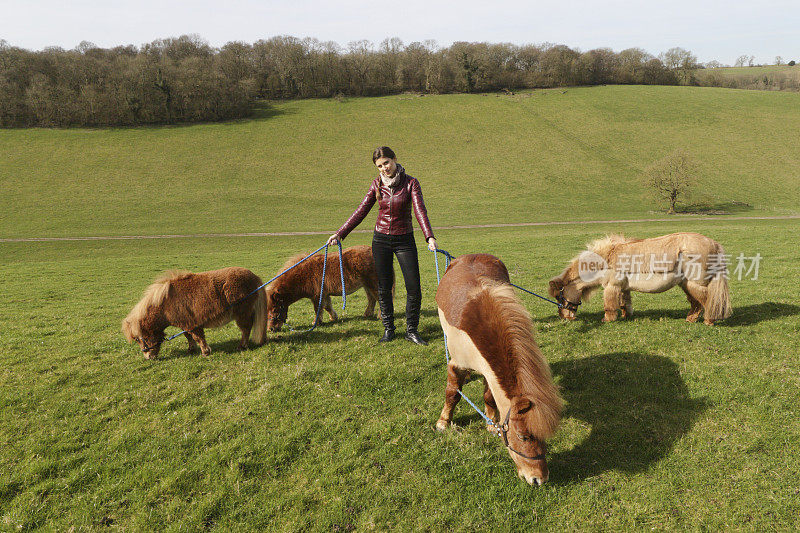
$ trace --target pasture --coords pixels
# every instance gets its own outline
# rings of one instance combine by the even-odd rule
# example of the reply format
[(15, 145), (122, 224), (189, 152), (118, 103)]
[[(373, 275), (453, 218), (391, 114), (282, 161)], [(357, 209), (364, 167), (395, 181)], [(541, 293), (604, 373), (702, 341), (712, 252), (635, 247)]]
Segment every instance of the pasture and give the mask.
[(766, 66), (742, 67), (728, 67), (709, 69), (699, 69), (693, 72), (700, 85), (719, 87), (726, 87), (742, 89), (769, 90), (783, 90), (796, 92), (800, 87), (800, 66), (778, 65), (770, 65)]
[(695, 73), (699, 76), (706, 74), (715, 73), (724, 76), (753, 75), (770, 75), (778, 73), (793, 73), (800, 72), (800, 66), (784, 64), (782, 65), (768, 65), (748, 67), (722, 67), (710, 69), (698, 69)]
[[(536, 489), (519, 480), (507, 451), (463, 401), (455, 411), (456, 429), (435, 433), (445, 382), (444, 348), (434, 301), (436, 281), (432, 254), (419, 248), (424, 297), (420, 331), (432, 344), (424, 349), (401, 340), (377, 347), (381, 325), (360, 316), (366, 301), (362, 291), (350, 296), (343, 319), (306, 335), (283, 331), (258, 348), (237, 353), (238, 331), (234, 325), (206, 332), (213, 356), (187, 355), (183, 338), (164, 345), (157, 361), (148, 361), (120, 335), (120, 322), (156, 274), (168, 268), (206, 270), (234, 264), (249, 268), (266, 280), (296, 251), (317, 249), (325, 236), (230, 237), (0, 243), (3, 303), (0, 307), (0, 529), (120, 529), (427, 530), (614, 529), (797, 529), (800, 525), (800, 469), (794, 459), (800, 447), (800, 289), (796, 281), (800, 227), (797, 220), (710, 220), (686, 213), (666, 222), (438, 230), (439, 245), (453, 253), (491, 252), (505, 261), (514, 282), (540, 293), (587, 241), (611, 231), (642, 238), (677, 231), (699, 231), (719, 241), (731, 255), (762, 256), (758, 279), (731, 279), (734, 316), (713, 328), (683, 321), (689, 307), (682, 292), (633, 296), (634, 320), (601, 325), (602, 297), (594, 296), (571, 323), (558, 321), (553, 305), (520, 293), (535, 322), (536, 337), (567, 403), (561, 427), (549, 445), (550, 483)], [(360, 199), (371, 175), (369, 152), (380, 139), (394, 147), (411, 174), (420, 178), (433, 225), (665, 217), (631, 184), (647, 163), (688, 140), (702, 163), (707, 197), (693, 203), (737, 215), (793, 215), (799, 207), (796, 147), (800, 95), (667, 87), (604, 87), (533, 92), (531, 96), (460, 95), (276, 103), (252, 121), (175, 128), (0, 131), (3, 157), (0, 238), (334, 230)], [(310, 302), (292, 305), (288, 321), (297, 329), (312, 323)], [(399, 277), (396, 307), (403, 328), (404, 288)], [(369, 234), (353, 233), (344, 245), (369, 244)], [(483, 384), (471, 382), (464, 393), (478, 401)], [(373, 212), (359, 229), (371, 229)]]
[[(726, 213), (742, 215), (797, 215), (800, 199), (797, 175), (800, 159), (795, 139), (800, 138), (800, 94), (740, 91), (710, 88), (606, 86), (535, 91), (512, 96), (494, 95), (395, 96), (363, 99), (292, 101), (272, 104), (254, 120), (183, 127), (0, 131), (2, 195), (0, 199), (0, 237), (313, 231), (335, 231), (359, 202), (374, 174), (369, 155), (379, 141), (393, 147), (410, 174), (422, 180), (426, 203), (440, 226), (503, 222), (651, 218), (665, 214), (639, 183), (644, 168), (678, 148), (686, 148), (700, 163), (699, 187), (694, 198), (679, 207), (692, 213)], [(478, 186), (481, 193), (453, 194), (454, 183)]]

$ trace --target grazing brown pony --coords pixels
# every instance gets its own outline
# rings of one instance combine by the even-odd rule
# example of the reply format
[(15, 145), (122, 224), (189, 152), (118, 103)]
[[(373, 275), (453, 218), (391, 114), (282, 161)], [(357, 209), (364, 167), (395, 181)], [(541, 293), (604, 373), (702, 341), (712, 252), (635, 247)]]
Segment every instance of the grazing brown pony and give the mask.
[(486, 415), (504, 430), (503, 435), (510, 455), (517, 467), (519, 477), (531, 484), (541, 484), (547, 481), (549, 474), (545, 457), (546, 441), (554, 432), (560, 420), (562, 400), (552, 380), (549, 367), (534, 339), (531, 317), (510, 286), (507, 268), (498, 258), (486, 254), (463, 255), (453, 260), (442, 279), (436, 297), (440, 321), (446, 337), (451, 359), (449, 363), (444, 407), (435, 428), (445, 430), (451, 422), (453, 410), (460, 397), (458, 393), (472, 370), (484, 376), (484, 398)]
[[(313, 303), (316, 317), (321, 321), (321, 313), (319, 309), (320, 291), (324, 256), (319, 253), (282, 275), (267, 286), (267, 299), (268, 331), (279, 332), (287, 318), (289, 305), (303, 298), (309, 298)], [(350, 294), (363, 287), (367, 296), (367, 304), (364, 314), (365, 318), (375, 316), (375, 307), (378, 291), (378, 283), (371, 248), (365, 244), (344, 249), (342, 256), (346, 294)], [(328, 254), (322, 304), (333, 322), (338, 318), (332, 307), (330, 295), (341, 294), (342, 290), (338, 254)], [(308, 255), (303, 252), (288, 259), (279, 272), (286, 270)]]
[(203, 356), (207, 356), (212, 352), (204, 337), (204, 328), (216, 328), (235, 320), (242, 333), (239, 349), (246, 349), (251, 332), (255, 343), (262, 344), (266, 336), (266, 294), (263, 288), (250, 295), (262, 283), (259, 277), (245, 268), (229, 267), (218, 270), (196, 273), (184, 271), (172, 271), (165, 273), (146, 289), (143, 297), (122, 322), (122, 331), (129, 342), (138, 341), (146, 359), (155, 358), (165, 337), (164, 330), (169, 326), (182, 328), (189, 343), (189, 353), (194, 352), (199, 344)]
[(565, 306), (559, 309), (560, 318), (574, 320), (578, 306), (599, 287), (604, 288), (604, 322), (617, 320), (617, 311), (622, 308), (622, 318), (632, 317), (631, 292), (659, 293), (679, 285), (685, 293), (690, 304), (690, 310), (686, 320), (694, 323), (704, 311), (704, 323), (710, 325), (732, 314), (727, 276), (727, 262), (723, 247), (715, 241), (699, 233), (675, 233), (647, 239), (629, 239), (619, 235), (606, 236), (587, 245), (587, 249), (570, 262), (562, 273), (550, 280), (549, 293)]

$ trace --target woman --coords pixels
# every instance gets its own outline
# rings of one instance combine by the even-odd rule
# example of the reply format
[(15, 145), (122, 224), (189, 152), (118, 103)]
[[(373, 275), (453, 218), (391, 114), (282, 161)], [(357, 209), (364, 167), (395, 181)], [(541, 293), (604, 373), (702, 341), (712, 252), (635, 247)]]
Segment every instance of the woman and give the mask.
[(420, 186), (416, 179), (406, 174), (402, 166), (397, 163), (395, 154), (389, 147), (383, 146), (374, 151), (372, 159), (379, 171), (379, 176), (372, 182), (366, 195), (357, 209), (339, 230), (328, 239), (329, 244), (335, 244), (343, 239), (363, 220), (374, 204), (378, 201), (379, 210), (372, 243), (372, 251), (378, 278), (378, 293), (381, 316), (385, 331), (379, 342), (391, 342), (395, 334), (392, 294), (393, 278), (393, 253), (397, 256), (405, 282), (407, 293), (406, 316), (406, 339), (419, 345), (428, 345), (417, 332), (421, 302), (421, 291), (418, 258), (411, 220), (412, 208), (431, 252), (438, 248), (427, 215)]

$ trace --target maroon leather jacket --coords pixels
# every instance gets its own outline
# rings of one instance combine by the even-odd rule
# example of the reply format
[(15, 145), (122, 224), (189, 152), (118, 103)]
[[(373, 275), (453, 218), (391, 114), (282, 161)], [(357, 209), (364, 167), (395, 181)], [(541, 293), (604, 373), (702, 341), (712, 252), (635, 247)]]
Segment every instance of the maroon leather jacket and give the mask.
[(383, 185), (379, 177), (373, 180), (367, 193), (361, 203), (356, 210), (336, 233), (340, 239), (344, 239), (366, 216), (376, 202), (376, 191), (380, 190), (379, 210), (375, 228), (376, 232), (392, 235), (402, 235), (412, 232), (411, 211), (413, 206), (414, 213), (424, 235), (426, 241), (431, 238), (433, 234), (424, 203), (420, 186), (417, 180), (398, 168), (402, 174), (401, 181), (394, 190)]

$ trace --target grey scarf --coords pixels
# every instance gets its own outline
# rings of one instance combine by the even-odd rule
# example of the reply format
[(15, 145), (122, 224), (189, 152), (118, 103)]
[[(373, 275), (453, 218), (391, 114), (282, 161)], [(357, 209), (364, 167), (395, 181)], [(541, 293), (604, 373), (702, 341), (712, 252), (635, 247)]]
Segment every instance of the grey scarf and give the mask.
[(400, 164), (396, 164), (396, 170), (393, 176), (389, 177), (385, 175), (381, 172), (380, 175), (381, 183), (385, 186), (394, 189), (399, 183), (404, 172), (403, 168)]

